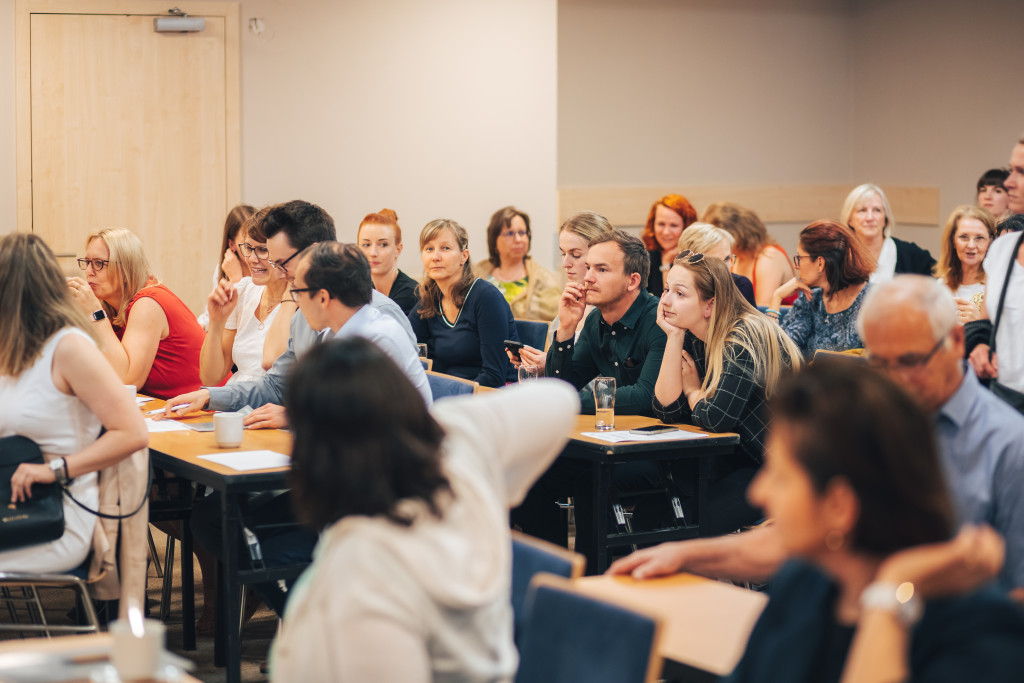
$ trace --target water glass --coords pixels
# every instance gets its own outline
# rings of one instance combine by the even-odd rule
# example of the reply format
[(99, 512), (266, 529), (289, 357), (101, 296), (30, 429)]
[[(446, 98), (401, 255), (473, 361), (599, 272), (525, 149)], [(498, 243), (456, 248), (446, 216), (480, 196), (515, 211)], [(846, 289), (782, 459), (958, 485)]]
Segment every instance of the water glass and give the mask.
[(599, 377), (594, 380), (593, 390), (595, 403), (596, 429), (600, 431), (609, 431), (614, 429), (614, 415), (616, 384), (615, 378), (609, 377)]
[(533, 365), (528, 365), (524, 363), (518, 369), (518, 379), (520, 383), (528, 380), (538, 379), (540, 376), (540, 367)]

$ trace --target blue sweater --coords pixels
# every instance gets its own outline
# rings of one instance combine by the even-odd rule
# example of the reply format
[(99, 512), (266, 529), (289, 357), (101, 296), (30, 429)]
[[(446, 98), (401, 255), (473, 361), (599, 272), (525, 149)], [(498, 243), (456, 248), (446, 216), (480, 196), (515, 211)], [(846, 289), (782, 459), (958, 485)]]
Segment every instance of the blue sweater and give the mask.
[(473, 284), (454, 323), (448, 321), (440, 310), (431, 318), (421, 319), (417, 305), (408, 315), (418, 343), (428, 344), (428, 357), (433, 360), (432, 370), (479, 382), (482, 386), (499, 387), (516, 380), (516, 371), (507, 358), (504, 343), (505, 339), (519, 341), (511, 309), (498, 288), (478, 278)]

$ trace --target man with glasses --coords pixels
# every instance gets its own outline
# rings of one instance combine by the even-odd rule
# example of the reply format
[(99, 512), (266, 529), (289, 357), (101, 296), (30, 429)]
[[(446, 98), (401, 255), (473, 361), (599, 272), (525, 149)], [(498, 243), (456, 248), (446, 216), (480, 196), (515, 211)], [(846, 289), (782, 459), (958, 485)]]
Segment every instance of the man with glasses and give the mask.
[[(898, 275), (891, 281), (874, 286), (865, 298), (857, 324), (872, 366), (886, 373), (932, 415), (939, 454), (961, 523), (988, 523), (1006, 539), (1006, 558), (1001, 580), (1017, 599), (1024, 599), (1024, 476), (1024, 418), (983, 388), (964, 362), (964, 328), (957, 323), (956, 308), (951, 292), (937, 279), (915, 275)], [(759, 581), (767, 579), (785, 558), (771, 526), (729, 537), (672, 543), (641, 551), (615, 563), (610, 571), (645, 578), (684, 570), (721, 578)], [(840, 358), (830, 362), (857, 362)]]
[[(164, 415), (172, 416), (206, 408), (221, 411), (238, 410), (248, 405), (257, 408), (243, 419), (248, 428), (282, 428), (287, 426), (283, 402), (285, 382), (294, 361), (317, 342), (319, 333), (310, 326), (303, 315), (292, 315), (287, 349), (261, 379), (248, 382), (239, 382), (225, 387), (205, 387), (197, 391), (175, 397), (167, 401)], [(319, 206), (299, 199), (269, 208), (261, 226), (267, 238), (268, 260), (273, 277), (293, 280), (297, 256), (312, 244), (337, 239), (333, 218)], [(415, 339), (407, 318), (392, 300), (374, 290), (370, 305), (395, 320), (406, 334), (410, 346), (415, 351)], [(401, 339), (395, 339), (396, 343), (406, 343)]]

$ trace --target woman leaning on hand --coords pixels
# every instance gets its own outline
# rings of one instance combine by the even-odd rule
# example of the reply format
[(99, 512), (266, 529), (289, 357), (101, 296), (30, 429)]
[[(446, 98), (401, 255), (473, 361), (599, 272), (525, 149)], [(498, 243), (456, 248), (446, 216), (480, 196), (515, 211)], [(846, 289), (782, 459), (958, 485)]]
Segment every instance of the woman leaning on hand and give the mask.
[(654, 392), (653, 411), (665, 423), (685, 422), (715, 432), (738, 432), (741, 441), (736, 454), (717, 458), (709, 487), (711, 511), (701, 525), (708, 524), (706, 535), (727, 533), (754, 522), (760, 514), (745, 504), (744, 491), (763, 459), (766, 434), (765, 403), (784, 374), (800, 366), (802, 354), (789, 338), (774, 324), (742, 298), (724, 261), (686, 250), (678, 255), (665, 279), (665, 289), (658, 308), (658, 325), (667, 335), (666, 347)]
[(726, 681), (730, 683), (877, 683), (896, 681), (958, 682), (972, 680), (996, 683), (1018, 681), (1024, 668), (1024, 613), (992, 586), (976, 589), (995, 577), (1002, 563), (1002, 540), (989, 527), (965, 527), (956, 535), (954, 512), (934, 443), (932, 422), (911, 398), (882, 376), (851, 363), (818, 363), (786, 380), (771, 403), (773, 416), (764, 465), (750, 487), (749, 498), (771, 518), (786, 555), (793, 558), (774, 575), (769, 602), (754, 627), (741, 660)]
[(142, 393), (165, 399), (196, 390), (200, 387), (199, 356), (206, 335), (186, 305), (153, 275), (139, 238), (129, 230), (121, 228), (105, 228), (87, 237), (85, 258), (78, 259), (79, 266), (85, 273), (85, 279), (77, 277), (67, 279), (72, 296), (82, 312), (93, 320), (92, 328), (98, 340), (100, 350), (114, 368), (124, 384), (136, 385)]
[[(148, 444), (148, 435), (139, 409), (93, 341), (91, 323), (73, 302), (52, 250), (37, 236), (24, 233), (11, 233), (0, 237), (0, 344), (0, 437), (19, 435), (33, 440), (43, 451), (46, 464), (21, 464), (11, 478), (12, 501), (0, 501), (5, 507), (31, 496), (32, 485), (65, 481), (72, 496), (93, 509), (99, 508), (98, 471), (121, 461)], [(0, 552), (0, 570), (40, 573), (69, 571), (81, 565), (91, 549), (96, 517), (64, 498), (64, 535), (48, 543)]]

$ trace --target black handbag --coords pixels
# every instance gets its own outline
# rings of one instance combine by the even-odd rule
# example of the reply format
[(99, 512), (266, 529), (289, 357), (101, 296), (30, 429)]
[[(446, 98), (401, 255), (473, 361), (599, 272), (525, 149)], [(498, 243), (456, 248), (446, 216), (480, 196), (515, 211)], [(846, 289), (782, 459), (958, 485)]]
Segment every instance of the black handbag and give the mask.
[[(1010, 260), (996, 309), (989, 342), (990, 349), (989, 358), (996, 353), (996, 334), (999, 326), (1011, 276), (1018, 252), (1024, 242), (1024, 233), (1021, 234), (1012, 250)], [(1024, 414), (1024, 393), (1019, 392), (998, 382), (998, 379), (993, 379), (989, 387), (992, 393), (1003, 400), (1020, 413)]]
[(44, 464), (43, 453), (36, 443), (23, 436), (0, 437), (0, 517), (0, 552), (53, 541), (61, 537), (65, 528), (61, 488), (57, 483), (47, 484), (33, 484), (31, 498), (15, 504), (11, 503), (11, 477), (21, 463)]

